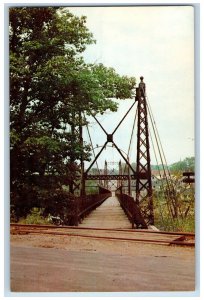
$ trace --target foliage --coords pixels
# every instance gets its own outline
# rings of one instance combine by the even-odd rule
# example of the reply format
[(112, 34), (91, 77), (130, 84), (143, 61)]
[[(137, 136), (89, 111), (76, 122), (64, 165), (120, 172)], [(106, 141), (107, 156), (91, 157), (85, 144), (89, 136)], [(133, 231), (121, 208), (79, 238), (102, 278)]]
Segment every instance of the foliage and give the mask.
[(28, 214), (33, 206), (41, 200), (41, 206), (46, 193), (50, 198), (55, 191), (63, 194), (63, 185), (71, 185), (73, 181), (79, 174), (79, 160), (90, 160), (90, 146), (81, 142), (79, 126), (84, 126), (87, 122), (82, 113), (90, 114), (103, 113), (107, 110), (115, 111), (117, 107), (112, 98), (130, 98), (135, 84), (135, 79), (117, 75), (114, 69), (99, 65), (86, 65), (81, 55), (88, 45), (95, 42), (92, 35), (86, 26), (86, 17), (76, 17), (66, 9), (54, 7), (17, 7), (10, 9), (9, 30), (10, 54), (10, 132), (11, 190), (11, 203), (19, 217)]
[(185, 219), (180, 217), (175, 219), (168, 218), (170, 217), (166, 215), (163, 216), (163, 220), (162, 221), (161, 217), (157, 211), (155, 214), (155, 226), (161, 230), (165, 231), (182, 232), (195, 232), (195, 217), (194, 215), (190, 215), (186, 218)]
[(25, 218), (20, 218), (19, 223), (22, 224), (34, 224), (45, 225), (49, 225), (53, 223), (49, 217), (45, 218), (42, 215), (43, 211), (42, 209), (36, 208), (34, 206), (30, 212)]
[[(185, 184), (185, 187), (182, 182), (177, 180), (177, 184), (174, 183), (174, 187), (175, 191), (173, 199), (168, 196), (170, 195), (165, 195), (165, 191), (154, 191), (154, 206), (155, 222), (155, 226), (161, 230), (172, 231), (189, 231), (194, 232), (195, 228), (195, 192), (193, 186), (189, 186)], [(175, 211), (177, 212), (175, 215)]]
[(170, 165), (169, 168), (172, 174), (173, 173), (178, 174), (178, 175), (188, 171), (189, 172), (194, 172), (195, 168), (195, 157), (188, 157), (183, 160)]
[(18, 222), (23, 220), (27, 222), (31, 221), (32, 219), (37, 221), (39, 217), (39, 222), (52, 223), (59, 218), (60, 224), (71, 225), (74, 223), (74, 219), (77, 209), (77, 205), (75, 196), (66, 191), (65, 191), (60, 188), (58, 189), (50, 184), (48, 189), (48, 187), (43, 189), (42, 186), (33, 184), (33, 188), (28, 188), (30, 187), (19, 189), (21, 191), (12, 199), (11, 195), (11, 204), (12, 202), (11, 211), (11, 221)]
[(164, 167), (161, 163), (160, 165), (151, 165), (151, 170), (156, 170), (163, 171), (164, 168), (166, 171), (167, 167), (165, 164)]
[(74, 225), (75, 223), (75, 217), (77, 210), (77, 204), (76, 199), (73, 195), (68, 192), (61, 190), (53, 190), (52, 194), (51, 195), (49, 190), (46, 190), (42, 198), (41, 204), (42, 206), (42, 203), (45, 208), (43, 212), (43, 217), (48, 218), (49, 216), (53, 216), (52, 217), (53, 222), (57, 221), (58, 224), (70, 225)]
[(88, 180), (86, 183), (86, 194), (98, 194), (99, 192), (98, 182), (95, 180)]
[[(172, 174), (175, 174), (180, 175), (184, 172), (190, 171), (188, 172), (194, 172), (195, 168), (195, 157), (187, 157), (183, 160), (181, 160), (172, 164), (168, 165), (161, 165), (163, 164), (155, 165), (151, 164), (151, 170), (161, 171), (169, 169)], [(136, 164), (135, 162), (131, 163), (133, 169), (136, 169)], [(126, 164), (122, 162), (122, 167), (124, 170), (125, 165)]]
[(171, 178), (168, 178), (168, 181), (161, 179), (160, 190), (155, 190), (154, 193), (155, 219), (155, 223), (158, 228), (162, 230), (177, 231), (190, 231), (194, 232), (195, 228), (195, 189), (194, 184), (187, 184), (183, 182), (183, 172), (188, 171), (194, 171), (195, 165), (195, 157), (187, 157), (182, 161), (172, 164), (168, 167), (171, 174)]

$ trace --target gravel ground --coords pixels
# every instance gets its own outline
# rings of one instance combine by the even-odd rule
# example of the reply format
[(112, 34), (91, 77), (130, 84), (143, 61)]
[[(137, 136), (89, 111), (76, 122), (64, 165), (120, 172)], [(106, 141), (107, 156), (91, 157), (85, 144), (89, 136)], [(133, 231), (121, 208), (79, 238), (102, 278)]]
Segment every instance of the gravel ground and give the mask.
[(141, 291), (194, 291), (195, 287), (195, 257), (194, 248), (175, 246), (168, 246), (140, 243), (125, 241), (99, 240), (90, 238), (46, 235), (34, 234), (26, 235), (11, 235), (11, 290), (17, 292), (106, 292)]

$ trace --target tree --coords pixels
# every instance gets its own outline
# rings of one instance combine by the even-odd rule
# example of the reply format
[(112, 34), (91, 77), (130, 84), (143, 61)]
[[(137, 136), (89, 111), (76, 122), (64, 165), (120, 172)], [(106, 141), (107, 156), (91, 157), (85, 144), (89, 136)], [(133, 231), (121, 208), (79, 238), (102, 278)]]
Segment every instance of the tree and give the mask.
[(183, 160), (170, 165), (169, 168), (171, 172), (178, 175), (182, 175), (183, 172), (194, 172), (195, 168), (195, 158), (193, 157), (188, 157)]
[(117, 75), (114, 69), (99, 65), (87, 65), (83, 60), (82, 54), (88, 45), (95, 42), (92, 35), (86, 26), (86, 17), (77, 17), (70, 13), (67, 9), (51, 7), (19, 7), (10, 9), (9, 37), (10, 41), (10, 134), (11, 186), (11, 203), (15, 209), (19, 210), (18, 215), (27, 214), (31, 207), (42, 204), (49, 200), (50, 194), (57, 191), (62, 192), (63, 185), (67, 185), (78, 176), (79, 168), (78, 161), (82, 158), (89, 161), (90, 153), (90, 145), (80, 143), (80, 133), (75, 129), (79, 126), (83, 126), (87, 122), (82, 113), (90, 114), (103, 113), (108, 109), (114, 111), (118, 109), (112, 98), (119, 98), (124, 99), (132, 96), (132, 91), (135, 85), (135, 79)]

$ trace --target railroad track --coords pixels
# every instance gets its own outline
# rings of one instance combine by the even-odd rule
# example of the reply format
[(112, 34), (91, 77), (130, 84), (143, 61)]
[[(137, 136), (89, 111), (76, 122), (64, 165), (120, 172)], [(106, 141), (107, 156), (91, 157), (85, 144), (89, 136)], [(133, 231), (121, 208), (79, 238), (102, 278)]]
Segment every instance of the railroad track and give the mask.
[(19, 234), (23, 234), (48, 235), (63, 236), (78, 237), (96, 239), (125, 241), (145, 243), (150, 243), (166, 245), (189, 246), (194, 247), (195, 245), (195, 234), (193, 233), (155, 231), (150, 230), (128, 229), (121, 229), (99, 228), (78, 227), (70, 226), (41, 225), (16, 224), (12, 223), (10, 226), (10, 231), (12, 235)]

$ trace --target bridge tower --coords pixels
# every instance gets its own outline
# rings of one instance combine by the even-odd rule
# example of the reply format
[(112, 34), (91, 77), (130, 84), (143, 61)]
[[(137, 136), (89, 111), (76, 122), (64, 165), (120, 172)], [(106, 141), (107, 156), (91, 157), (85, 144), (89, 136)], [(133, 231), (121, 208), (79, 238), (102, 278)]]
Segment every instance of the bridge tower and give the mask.
[(150, 150), (149, 141), (148, 118), (147, 110), (146, 93), (146, 86), (143, 81), (143, 77), (140, 77), (140, 81), (139, 86), (136, 90), (136, 100), (138, 103), (138, 110), (137, 133), (137, 148), (136, 171), (137, 176), (136, 183), (136, 203), (140, 208), (142, 214), (147, 224), (153, 225), (154, 223), (153, 203), (152, 192), (151, 168), (150, 163)]
[[(128, 182), (127, 191), (125, 192), (131, 195), (131, 181), (136, 180), (136, 199), (133, 203), (136, 205), (139, 217), (136, 225), (146, 229), (148, 225), (154, 225), (154, 220), (152, 191), (151, 168), (150, 163), (150, 153), (149, 138), (148, 119), (146, 93), (146, 87), (141, 76), (139, 86), (136, 90), (136, 94), (135, 101), (128, 110), (115, 128), (112, 133), (108, 133), (93, 114), (93, 117), (105, 134), (107, 139), (102, 147), (89, 166), (86, 171), (83, 172), (83, 180), (104, 180), (104, 186), (107, 187), (108, 180), (118, 180), (118, 186), (122, 186), (123, 181)], [(137, 118), (137, 142), (136, 165), (136, 169), (133, 168), (129, 160), (129, 155), (124, 155), (122, 150), (118, 147), (114, 140), (114, 134), (132, 109), (137, 104), (136, 114), (130, 141), (131, 143), (133, 135), (135, 123)], [(99, 174), (97, 175), (92, 175), (88, 174), (92, 167), (106, 147), (108, 143), (112, 143), (112, 147), (116, 149), (125, 162), (128, 168), (128, 172), (123, 174), (122, 173), (121, 162), (119, 162), (119, 175), (112, 174), (108, 174), (107, 163), (105, 160), (104, 175)]]

